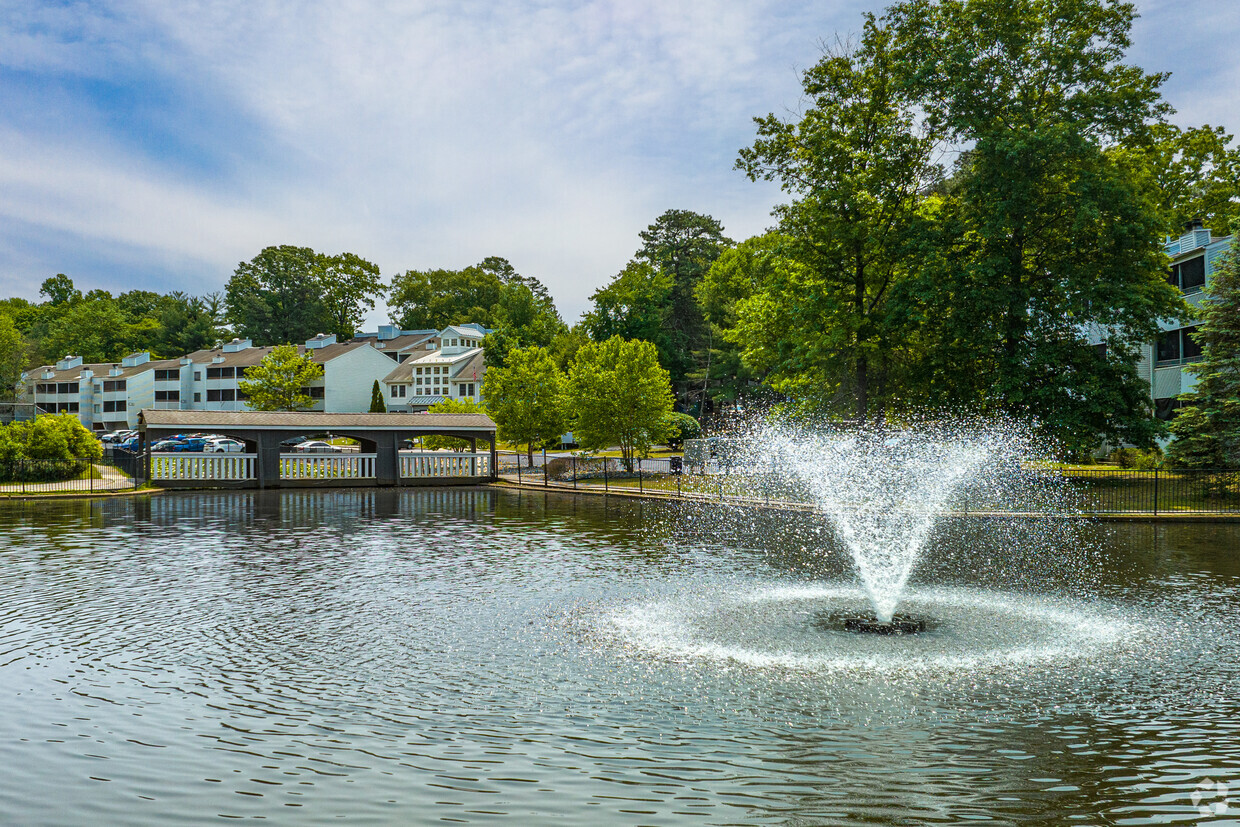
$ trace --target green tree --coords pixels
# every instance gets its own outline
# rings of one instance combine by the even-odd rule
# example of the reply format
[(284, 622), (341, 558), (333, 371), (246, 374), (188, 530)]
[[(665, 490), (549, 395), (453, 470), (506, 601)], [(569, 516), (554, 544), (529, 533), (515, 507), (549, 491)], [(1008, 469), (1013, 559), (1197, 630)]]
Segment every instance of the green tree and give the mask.
[(261, 411), (294, 411), (310, 407), (314, 401), (305, 390), (312, 382), (323, 378), (323, 367), (312, 360), (311, 354), (300, 355), (296, 346), (283, 345), (273, 348), (256, 366), (249, 368), (245, 379), (238, 381), (239, 390), (247, 397), (250, 409)]
[[(858, 48), (826, 56), (804, 74), (803, 89), (813, 104), (795, 123), (771, 115), (757, 119), (758, 139), (752, 147), (741, 151), (737, 166), (755, 180), (778, 180), (784, 191), (796, 196), (791, 203), (776, 208), (789, 266), (772, 268), (759, 299), (742, 304), (749, 362), (769, 372), (768, 382), (785, 393), (820, 396), (824, 405), (861, 421), (882, 413), (891, 373), (907, 338), (902, 314), (890, 303), (896, 282), (907, 276), (919, 230), (919, 195), (936, 176), (930, 160), (933, 142), (917, 132), (913, 104), (903, 96), (903, 68), (892, 47), (892, 33), (869, 15)], [(771, 338), (796, 340), (795, 348), (768, 348)]]
[[(474, 400), (467, 398), (446, 398), (428, 407), (427, 412), (445, 414), (483, 414), (487, 411)], [(468, 440), (456, 437), (434, 435), (422, 438), (422, 446), (428, 450), (443, 450), (464, 451), (469, 448), (470, 444)]]
[(393, 278), (389, 298), (389, 306), (395, 315), (398, 324), (407, 329), (442, 329), (448, 325), (475, 322), (492, 328), (493, 309), (499, 301), (503, 285), (498, 275), (476, 266), (457, 271), (440, 269), (420, 271), (410, 270)]
[(102, 458), (102, 447), (98, 440), (80, 422), (76, 415), (69, 414), (51, 415), (38, 415), (34, 420), (0, 425), (0, 460), (9, 463), (22, 460), (51, 460), (58, 461), (79, 460), (96, 461)]
[[(750, 341), (740, 332), (738, 306), (744, 301), (763, 292), (771, 279), (788, 239), (778, 233), (772, 232), (745, 241), (721, 254), (698, 286), (696, 296), (708, 326), (707, 358), (702, 370), (691, 378), (702, 383), (703, 393), (726, 401), (735, 401), (750, 390), (753, 383), (764, 374), (752, 366), (770, 361), (763, 345), (785, 340), (784, 332), (772, 340)], [(752, 351), (751, 362), (742, 358), (746, 347)]]
[(117, 362), (134, 349), (134, 333), (133, 326), (115, 300), (109, 296), (95, 295), (66, 304), (57, 306), (57, 313), (50, 325), (43, 343), (45, 352), (50, 358), (57, 359), (67, 355), (79, 355), (86, 363)]
[(1240, 216), (1240, 147), (1233, 145), (1233, 137), (1221, 127), (1206, 126), (1184, 129), (1169, 123), (1157, 123), (1150, 128), (1147, 141), (1118, 150), (1128, 156), (1127, 162), (1134, 170), (1144, 167), (1149, 179), (1147, 185), (1164, 216), (1164, 229), (1168, 234), (1178, 235), (1189, 220), (1201, 218), (1207, 227), (1223, 230)]
[(568, 329), (549, 300), (536, 296), (529, 286), (521, 282), (514, 282), (502, 287), (499, 300), (493, 310), (493, 320), (494, 332), (487, 335), (485, 343), (485, 356), (488, 368), (506, 365), (509, 352), (520, 348), (535, 346), (548, 348), (556, 338)]
[(377, 265), (354, 254), (345, 252), (334, 256), (319, 255), (319, 275), (323, 302), (331, 323), (327, 330), (336, 334), (341, 340), (352, 339), (363, 322), (366, 310), (374, 308), (378, 297), (383, 296), (384, 290), (379, 269)]
[[(1184, 304), (1163, 279), (1165, 263), (1159, 244), (1164, 218), (1144, 183), (1146, 177), (1117, 149), (1144, 141), (1168, 109), (1158, 91), (1163, 78), (1122, 63), (1134, 14), (1132, 4), (1098, 0), (905, 0), (887, 13), (897, 36), (905, 91), (926, 115), (929, 128), (945, 140), (970, 147), (936, 211), (935, 238), (919, 256), (918, 280), (905, 291), (903, 306), (925, 341), (918, 390), (931, 404), (975, 406), (1035, 418), (1043, 430), (1074, 452), (1089, 448), (1099, 437), (1148, 446), (1158, 427), (1149, 415), (1148, 393), (1133, 369), (1139, 344), (1157, 335), (1157, 319), (1182, 315)], [(1105, 333), (1105, 355), (1100, 355), (1084, 334), (1088, 328)], [(1111, 386), (1115, 405), (1099, 406), (1090, 391)]]
[(681, 448), (685, 440), (700, 438), (702, 431), (701, 426), (697, 420), (687, 414), (677, 412), (673, 412), (669, 417), (666, 441), (667, 447), (677, 450)]
[(1202, 360), (1185, 367), (1197, 377), (1197, 384), (1191, 392), (1180, 397), (1185, 405), (1169, 426), (1174, 437), (1169, 447), (1169, 457), (1176, 465), (1195, 468), (1240, 469), (1240, 234), (1237, 234), (1227, 257), (1216, 265), (1199, 312), (1202, 322), (1193, 335), (1202, 348)]
[(669, 310), (673, 288), (673, 278), (647, 262), (631, 261), (609, 284), (596, 290), (592, 295), (593, 308), (582, 316), (581, 327), (595, 342), (602, 342), (614, 336), (651, 342), (655, 345), (661, 359), (672, 359), (673, 342), (665, 327), (665, 320)]
[(29, 346), (9, 315), (0, 310), (0, 401), (11, 401), (18, 397), (18, 387), (21, 382), (21, 375), (27, 366), (29, 355)]
[(575, 439), (587, 450), (598, 450), (619, 444), (625, 468), (632, 471), (633, 456), (646, 453), (650, 446), (666, 438), (673, 405), (668, 372), (659, 364), (657, 349), (649, 342), (635, 340), (629, 341), (616, 336), (599, 343), (587, 343), (578, 351), (568, 377), (568, 404)]
[(206, 299), (191, 297), (179, 292), (175, 292), (162, 298), (157, 309), (159, 329), (152, 351), (162, 357), (170, 358), (212, 347), (221, 337), (215, 314), (208, 304)]
[(488, 368), (482, 388), (488, 411), (497, 425), (499, 438), (514, 444), (524, 444), (531, 464), (534, 449), (552, 443), (567, 430), (567, 419), (564, 401), (564, 378), (550, 352), (543, 347), (532, 346), (509, 351), (506, 366)]
[(40, 294), (46, 297), (51, 305), (67, 304), (82, 299), (82, 294), (75, 286), (71, 278), (62, 273), (47, 279), (41, 284)]
[(239, 334), (261, 345), (279, 344), (304, 341), (333, 327), (333, 319), (324, 297), (321, 257), (310, 248), (281, 245), (266, 248), (248, 262), (241, 262), (227, 284), (225, 291), (228, 319)]
[(382, 390), (378, 379), (373, 381), (372, 390), (372, 396), (369, 411), (371, 413), (386, 413), (387, 410)]

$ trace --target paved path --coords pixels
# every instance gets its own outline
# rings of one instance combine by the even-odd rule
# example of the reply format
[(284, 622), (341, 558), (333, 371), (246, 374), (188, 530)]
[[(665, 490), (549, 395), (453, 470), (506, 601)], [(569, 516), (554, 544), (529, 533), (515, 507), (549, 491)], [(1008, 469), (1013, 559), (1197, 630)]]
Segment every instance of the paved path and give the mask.
[(79, 479), (56, 482), (38, 482), (16, 483), (0, 485), (0, 494), (30, 494), (76, 492), (83, 493), (117, 491), (132, 489), (134, 484), (131, 478), (114, 466), (98, 464), (94, 466), (100, 475), (99, 479)]

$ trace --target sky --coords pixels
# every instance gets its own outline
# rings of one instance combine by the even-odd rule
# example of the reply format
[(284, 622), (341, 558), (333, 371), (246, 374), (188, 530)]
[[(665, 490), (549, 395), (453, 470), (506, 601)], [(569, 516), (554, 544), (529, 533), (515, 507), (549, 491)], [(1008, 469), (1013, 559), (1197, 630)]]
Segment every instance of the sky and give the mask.
[[(753, 116), (795, 113), (800, 105), (800, 73), (821, 57), (823, 46), (859, 32), (863, 14), (885, 4), (863, 0), (507, 0), (500, 2), (413, 0), (153, 0), (70, 2), (0, 1), (0, 295), (37, 299), (42, 280), (63, 271), (82, 289), (181, 291), (196, 295), (221, 290), (236, 266), (269, 245), (292, 244), (328, 253), (353, 252), (378, 264), (386, 278), (408, 269), (461, 268), (498, 254), (546, 284), (570, 324), (589, 306), (589, 295), (621, 270), (640, 245), (638, 233), (669, 208), (712, 214), (737, 241), (765, 230), (782, 195), (774, 184), (752, 182), (733, 168), (738, 150), (754, 141)], [(1181, 125), (1218, 124), (1240, 132), (1240, 50), (1240, 4), (1232, 0), (1140, 0), (1129, 62), (1173, 74), (1163, 88)], [(387, 318), (382, 305), (368, 317), (369, 329)]]

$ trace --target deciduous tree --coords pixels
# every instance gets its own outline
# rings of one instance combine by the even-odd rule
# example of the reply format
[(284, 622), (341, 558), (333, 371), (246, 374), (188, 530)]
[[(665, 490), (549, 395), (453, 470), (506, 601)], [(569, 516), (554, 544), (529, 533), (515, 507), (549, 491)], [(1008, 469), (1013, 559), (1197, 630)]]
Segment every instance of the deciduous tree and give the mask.
[(488, 368), (482, 388), (488, 412), (497, 424), (499, 438), (514, 444), (524, 444), (531, 463), (534, 449), (552, 443), (568, 429), (565, 405), (565, 380), (549, 351), (542, 347), (532, 346), (510, 350), (505, 366)]
[(648, 451), (650, 446), (666, 438), (673, 405), (669, 373), (659, 364), (657, 350), (650, 342), (635, 340), (629, 341), (616, 336), (599, 343), (588, 343), (579, 349), (569, 374), (568, 385), (568, 404), (575, 439), (587, 450), (598, 450), (618, 444), (626, 469), (631, 470), (634, 456)]
[[(1043, 430), (1074, 451), (1086, 449), (1101, 436), (1146, 446), (1155, 432), (1146, 391), (1133, 369), (1138, 345), (1157, 335), (1157, 318), (1181, 315), (1184, 304), (1162, 278), (1165, 262), (1160, 247), (1163, 217), (1143, 181), (1118, 148), (1143, 141), (1168, 109), (1158, 93), (1163, 77), (1123, 63), (1134, 13), (1132, 4), (1102, 0), (904, 0), (887, 13), (897, 36), (906, 90), (943, 140), (970, 147), (935, 213), (936, 240), (920, 253), (919, 280), (905, 295), (907, 309), (925, 343), (920, 390), (932, 404), (962, 404), (1035, 418)], [(1099, 406), (1092, 390), (1113, 387), (1113, 405)], [(1104, 333), (1105, 354), (1086, 339), (1090, 329)]]
[(323, 378), (323, 367), (312, 360), (311, 354), (300, 354), (294, 345), (282, 345), (274, 348), (255, 366), (248, 369), (245, 379), (238, 381), (238, 387), (247, 398), (250, 409), (261, 411), (295, 411), (310, 407), (314, 400), (305, 390), (312, 382)]

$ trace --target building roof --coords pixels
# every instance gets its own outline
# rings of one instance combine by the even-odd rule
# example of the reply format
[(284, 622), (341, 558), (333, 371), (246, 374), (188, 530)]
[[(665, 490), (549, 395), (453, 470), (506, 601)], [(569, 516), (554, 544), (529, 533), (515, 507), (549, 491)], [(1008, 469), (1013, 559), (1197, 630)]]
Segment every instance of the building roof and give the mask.
[[(45, 365), (28, 369), (26, 373), (27, 381), (33, 381), (37, 383), (48, 382), (80, 380), (82, 371), (89, 370), (93, 372), (92, 380), (111, 381), (127, 378), (151, 369), (163, 369), (179, 365), (179, 359), (167, 359), (150, 361), (131, 367), (123, 368), (115, 375), (109, 375), (113, 368), (120, 367), (121, 362), (86, 363), (64, 370), (57, 370), (54, 365)], [(47, 370), (54, 372), (51, 378), (44, 379), (43, 374)]]
[(421, 367), (445, 366), (449, 368), (449, 376), (454, 378), (476, 360), (481, 369), (484, 350), (479, 347), (446, 354), (441, 351), (432, 351), (416, 359), (412, 358), (400, 363), (382, 380), (386, 383), (394, 383), (411, 384), (414, 368)]
[[(186, 358), (196, 365), (204, 365), (208, 367), (246, 367), (258, 365), (276, 346), (253, 346), (234, 352), (226, 352), (221, 348), (202, 350), (189, 354)], [(370, 341), (355, 341), (337, 343), (307, 350), (304, 345), (297, 345), (299, 355), (310, 354), (313, 361), (321, 364), (362, 347), (374, 347)], [(222, 357), (221, 361), (215, 361), (216, 357)]]
[(141, 412), (141, 421), (147, 427), (203, 430), (230, 427), (251, 430), (356, 431), (360, 430), (441, 431), (495, 431), (496, 425), (487, 415), (480, 414), (384, 413), (379, 414), (365, 413), (277, 412), (241, 411), (163, 410), (146, 409)]

